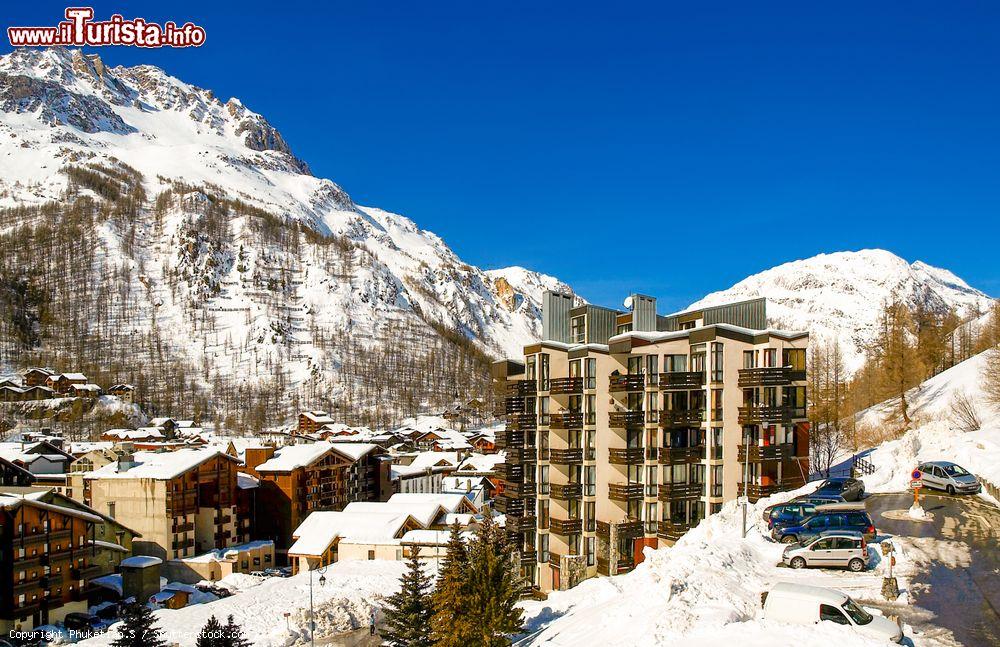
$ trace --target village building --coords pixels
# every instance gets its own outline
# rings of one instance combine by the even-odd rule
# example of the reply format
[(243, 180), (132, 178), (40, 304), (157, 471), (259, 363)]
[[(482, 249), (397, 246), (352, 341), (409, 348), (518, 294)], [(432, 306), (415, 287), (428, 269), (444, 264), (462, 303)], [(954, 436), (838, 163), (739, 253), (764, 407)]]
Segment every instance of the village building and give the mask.
[(335, 421), (324, 411), (307, 411), (300, 413), (298, 420), (297, 433), (301, 435), (308, 435), (316, 433), (323, 427), (334, 423)]
[(64, 373), (62, 374), (50, 374), (45, 379), (44, 385), (51, 389), (58, 394), (66, 394), (70, 392), (73, 385), (83, 385), (89, 382), (88, 378), (82, 373)]
[(22, 374), (23, 387), (45, 386), (47, 379), (55, 373), (48, 369), (35, 367), (25, 370)]
[(164, 564), (163, 571), (165, 577), (170, 580), (194, 585), (202, 580), (217, 581), (235, 573), (249, 574), (262, 571), (275, 565), (274, 543), (268, 539), (238, 544), (225, 548), (215, 549), (199, 555), (169, 560)]
[(117, 384), (110, 387), (107, 391), (109, 395), (112, 395), (118, 398), (124, 402), (130, 403), (134, 402), (135, 387), (132, 384)]

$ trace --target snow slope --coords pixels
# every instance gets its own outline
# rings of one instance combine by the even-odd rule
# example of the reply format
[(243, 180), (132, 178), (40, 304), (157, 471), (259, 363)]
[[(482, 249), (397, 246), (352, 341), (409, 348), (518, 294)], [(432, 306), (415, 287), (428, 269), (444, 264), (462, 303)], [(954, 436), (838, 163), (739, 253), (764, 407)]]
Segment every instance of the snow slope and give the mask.
[(775, 327), (796, 330), (808, 329), (815, 339), (839, 339), (849, 370), (856, 370), (864, 364), (863, 347), (874, 339), (879, 314), (883, 305), (895, 297), (914, 307), (920, 304), (937, 312), (944, 312), (953, 307), (965, 318), (988, 310), (992, 300), (985, 294), (971, 287), (948, 270), (933, 267), (919, 261), (911, 263), (885, 250), (867, 249), (858, 251), (821, 254), (807, 259), (789, 262), (748, 277), (725, 290), (712, 293), (689, 307), (693, 308), (764, 296), (768, 299), (768, 318)]

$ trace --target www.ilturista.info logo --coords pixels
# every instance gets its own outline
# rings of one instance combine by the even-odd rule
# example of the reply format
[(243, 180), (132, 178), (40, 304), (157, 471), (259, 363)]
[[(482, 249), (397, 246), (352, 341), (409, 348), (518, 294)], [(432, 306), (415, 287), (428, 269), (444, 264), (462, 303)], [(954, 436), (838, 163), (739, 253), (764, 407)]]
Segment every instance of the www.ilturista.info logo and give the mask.
[(94, 12), (91, 7), (70, 7), (65, 10), (65, 20), (54, 27), (8, 27), (7, 31), (11, 46), (18, 47), (60, 46), (135, 46), (151, 48), (162, 47), (196, 47), (204, 44), (206, 37), (204, 28), (189, 22), (179, 26), (170, 20), (162, 25), (139, 18), (128, 20), (115, 13), (108, 21), (93, 21)]

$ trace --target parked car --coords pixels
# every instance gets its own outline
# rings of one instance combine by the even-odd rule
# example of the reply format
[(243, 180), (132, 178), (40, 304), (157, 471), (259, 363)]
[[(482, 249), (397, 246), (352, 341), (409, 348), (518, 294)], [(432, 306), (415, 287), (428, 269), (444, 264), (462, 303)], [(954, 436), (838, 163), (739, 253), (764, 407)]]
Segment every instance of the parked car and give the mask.
[(839, 495), (830, 494), (823, 496), (815, 496), (810, 494), (808, 495), (801, 495), (791, 500), (795, 502), (811, 503), (815, 505), (822, 505), (834, 503), (845, 503), (846, 501)]
[(981, 486), (976, 476), (955, 463), (944, 461), (934, 461), (920, 464), (918, 468), (923, 474), (922, 479), (924, 486), (945, 491), (949, 494), (953, 495), (957, 493), (968, 494), (975, 494), (981, 492)]
[(832, 567), (845, 568), (853, 572), (861, 572), (866, 568), (868, 556), (866, 541), (861, 533), (850, 531), (827, 531), (807, 543), (789, 545), (783, 550), (782, 563), (796, 569), (808, 567)]
[(102, 629), (107, 625), (96, 615), (80, 612), (71, 612), (66, 615), (62, 623), (66, 629), (76, 632), (94, 632)]
[(793, 501), (788, 503), (772, 505), (765, 509), (764, 514), (764, 519), (767, 523), (769, 529), (773, 528), (775, 524), (787, 525), (801, 521), (815, 513), (816, 503), (804, 501)]
[(782, 582), (777, 584), (767, 593), (763, 595), (763, 610), (765, 619), (780, 622), (805, 625), (813, 625), (820, 622), (831, 622), (852, 627), (857, 632), (867, 637), (877, 640), (901, 643), (904, 636), (900, 626), (884, 617), (871, 614), (845, 594), (834, 589)]
[(843, 477), (827, 478), (813, 493), (811, 496), (825, 498), (829, 496), (837, 496), (841, 497), (846, 501), (859, 501), (863, 496), (865, 491), (863, 482), (858, 479)]
[(782, 525), (776, 524), (772, 530), (772, 538), (783, 543), (799, 543), (808, 541), (826, 531), (857, 531), (870, 541), (875, 538), (876, 530), (872, 519), (865, 509), (863, 504), (857, 503), (818, 505), (814, 515), (796, 524)]

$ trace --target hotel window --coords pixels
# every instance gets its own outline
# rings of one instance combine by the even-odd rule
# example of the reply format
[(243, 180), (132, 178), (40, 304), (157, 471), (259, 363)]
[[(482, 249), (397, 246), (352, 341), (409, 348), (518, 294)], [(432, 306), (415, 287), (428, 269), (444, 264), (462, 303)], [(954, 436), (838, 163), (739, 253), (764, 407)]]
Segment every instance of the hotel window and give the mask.
[(723, 381), (723, 343), (713, 342), (711, 345), (711, 380), (714, 382), (719, 382)]
[(538, 529), (547, 529), (549, 526), (549, 499), (540, 499), (538, 502)]
[[(585, 467), (584, 474), (584, 496), (596, 496), (596, 466), (589, 465)], [(593, 505), (592, 501), (589, 505)]]
[(581, 315), (572, 318), (570, 326), (571, 328), (570, 333), (572, 342), (578, 344), (586, 343), (586, 319), (585, 315)]
[(677, 354), (671, 355), (664, 355), (664, 372), (682, 372), (686, 371), (687, 359), (687, 355)]
[(368, 553), (368, 560), (375, 560), (375, 551), (373, 550), (369, 550)]
[(646, 356), (646, 365), (647, 383), (656, 385), (659, 371), (658, 366), (659, 356), (654, 354)]
[(712, 467), (712, 472), (711, 477), (712, 479), (710, 496), (715, 497), (719, 497), (723, 496), (723, 465), (716, 465)]
[(721, 421), (723, 418), (723, 389), (712, 389), (712, 421)]
[(750, 369), (755, 368), (756, 364), (756, 355), (755, 351), (751, 350), (744, 350), (743, 353), (743, 369)]
[(595, 565), (596, 561), (596, 537), (586, 537), (587, 565), (591, 566)]
[(806, 353), (805, 349), (785, 349), (783, 352), (783, 366), (789, 366), (796, 371), (806, 371)]
[(526, 379), (533, 381), (536, 379), (536, 358), (533, 354), (526, 359)]
[(549, 369), (549, 354), (539, 354), (540, 362), (540, 367), (539, 374), (538, 389), (544, 391), (549, 389), (549, 377), (550, 376)]
[(616, 334), (619, 335), (633, 331), (632, 330), (632, 326), (631, 322), (626, 324), (619, 324), (616, 328)]
[(775, 367), (777, 358), (777, 349), (773, 348), (764, 349), (764, 367)]
[(547, 563), (549, 559), (549, 534), (541, 534), (539, 537), (539, 563)]
[(585, 395), (586, 400), (585, 415), (585, 424), (591, 425), (596, 424), (596, 395), (592, 394)]
[(573, 378), (577, 378), (581, 377), (581, 360), (577, 359), (569, 362), (569, 377)]
[(570, 395), (568, 401), (568, 411), (574, 413), (580, 413), (582, 410), (582, 396), (578, 395)]
[(785, 387), (784, 392), (785, 406), (790, 408), (792, 417), (800, 418), (806, 416), (806, 387)]
[(705, 370), (705, 348), (704, 344), (700, 344), (691, 347), (691, 371), (704, 374)]
[(596, 389), (596, 358), (585, 358), (585, 379), (584, 388), (589, 389)]
[(539, 407), (539, 416), (538, 425), (549, 425), (549, 399), (546, 395), (538, 399)]
[(580, 535), (574, 534), (569, 536), (568, 548), (571, 555), (580, 555)]
[(629, 375), (635, 375), (642, 374), (643, 370), (643, 362), (641, 356), (631, 356), (627, 358), (627, 371)]

